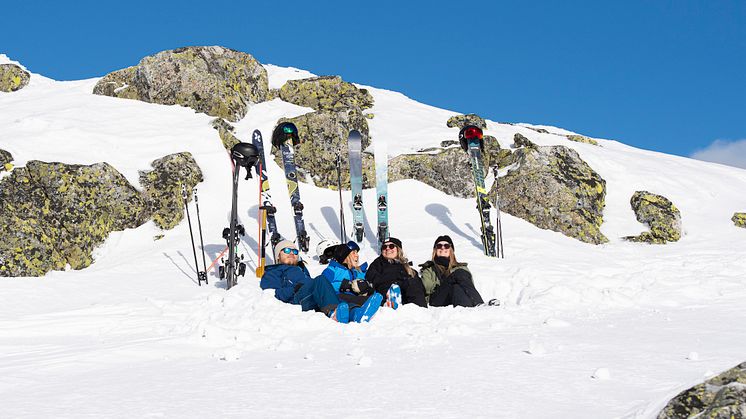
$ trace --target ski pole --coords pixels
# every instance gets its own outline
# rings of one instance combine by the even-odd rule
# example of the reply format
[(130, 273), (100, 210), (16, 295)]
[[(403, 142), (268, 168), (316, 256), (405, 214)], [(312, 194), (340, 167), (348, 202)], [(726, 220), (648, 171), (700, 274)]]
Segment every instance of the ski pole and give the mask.
[(182, 196), (187, 217), (188, 222), (191, 241), (192, 248), (194, 257), (195, 269), (197, 273), (198, 285), (201, 286), (200, 276), (199, 271), (194, 240), (193, 233), (188, 205), (187, 196), (186, 186), (182, 183)]
[(199, 232), (201, 251), (204, 271), (198, 272), (198, 280), (201, 286), (201, 280), (208, 284), (205, 255), (204, 252), (204, 247), (202, 230), (200, 212), (198, 202), (197, 188), (193, 189), (198, 225)]
[(496, 220), (497, 234), (497, 256), (504, 259), (504, 249), (502, 237), (501, 220), (500, 210), (499, 203), (498, 177), (499, 173), (497, 166), (493, 166), (494, 179), (495, 197), (495, 207), (497, 216)]

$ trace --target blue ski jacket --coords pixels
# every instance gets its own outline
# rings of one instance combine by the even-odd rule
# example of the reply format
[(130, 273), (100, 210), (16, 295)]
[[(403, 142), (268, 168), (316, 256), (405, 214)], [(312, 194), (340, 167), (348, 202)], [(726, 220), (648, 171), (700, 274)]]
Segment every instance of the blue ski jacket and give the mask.
[(284, 302), (294, 304), (299, 304), (294, 299), (295, 292), (304, 285), (313, 281), (303, 262), (299, 262), (298, 266), (282, 264), (276, 264), (267, 266), (260, 282), (261, 289), (276, 289), (275, 294), (276, 298)]
[(364, 280), (368, 264), (364, 263), (360, 268), (360, 270), (356, 269), (349, 269), (335, 260), (331, 260), (327, 268), (321, 273), (332, 285), (335, 291), (338, 293), (343, 280), (347, 280), (352, 281), (356, 279)]

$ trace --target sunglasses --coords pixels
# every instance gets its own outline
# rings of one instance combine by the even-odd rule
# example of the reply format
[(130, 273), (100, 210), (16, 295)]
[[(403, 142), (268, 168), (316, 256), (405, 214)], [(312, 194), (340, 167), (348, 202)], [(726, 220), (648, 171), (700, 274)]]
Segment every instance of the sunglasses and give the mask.
[(434, 246), (438, 249), (450, 249), (451, 247), (452, 246), (448, 243), (439, 243)]
[(282, 251), (285, 254), (289, 254), (298, 255), (299, 253), (298, 249), (289, 248), (285, 247), (287, 248), (283, 248)]
[(387, 250), (385, 249), (391, 250), (395, 249), (397, 247), (395, 244), (391, 243), (387, 244), (383, 244), (382, 246), (382, 250)]

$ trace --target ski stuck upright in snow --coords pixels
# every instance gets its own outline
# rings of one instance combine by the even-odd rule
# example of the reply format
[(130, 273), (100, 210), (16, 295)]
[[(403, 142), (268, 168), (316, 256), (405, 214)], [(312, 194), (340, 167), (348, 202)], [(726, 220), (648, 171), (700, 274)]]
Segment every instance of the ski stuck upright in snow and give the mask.
[(300, 143), (300, 141), (297, 127), (293, 123), (285, 122), (278, 125), (275, 129), (272, 136), (272, 144), (281, 150), (282, 157), (291, 204), (294, 216), (294, 221), (296, 230), (297, 244), (300, 250), (304, 252), (308, 252), (310, 239), (306, 231), (303, 216), (303, 211), (304, 207), (301, 201), (300, 193), (298, 185), (297, 172), (295, 161), (294, 147)]
[(353, 227), (354, 239), (358, 243), (362, 242), (364, 235), (364, 217), (362, 187), (363, 182), (362, 171), (362, 138), (360, 132), (356, 130), (349, 131), (348, 141), (350, 173), (350, 180), (352, 199)]
[(482, 161), (483, 139), (483, 133), (481, 128), (471, 125), (463, 127), (459, 134), (459, 139), (462, 149), (468, 153), (472, 169), (472, 174), (475, 187), (478, 213), (479, 213), (481, 225), (481, 238), (485, 255), (493, 257), (496, 257), (495, 242), (495, 236), (494, 229), (490, 220), (490, 210), (491, 206), (484, 181), (485, 177), (485, 172)]

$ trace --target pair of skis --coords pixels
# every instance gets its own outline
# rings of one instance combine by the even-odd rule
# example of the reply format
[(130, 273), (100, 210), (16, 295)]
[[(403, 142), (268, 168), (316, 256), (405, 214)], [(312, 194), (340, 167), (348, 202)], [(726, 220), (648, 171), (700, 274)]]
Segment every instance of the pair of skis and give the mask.
[[(497, 236), (490, 220), (490, 212), (491, 206), (486, 188), (484, 182), (486, 174), (482, 162), (483, 138), (483, 132), (480, 128), (470, 125), (463, 128), (459, 134), (459, 140), (462, 148), (468, 153), (472, 169), (472, 174), (475, 186), (478, 212), (480, 217), (481, 225), (481, 237), (485, 255), (493, 257), (504, 257), (502, 242), (502, 236), (500, 214), (497, 193), (495, 200), (495, 205), (497, 213), (496, 223), (497, 229)], [(496, 183), (498, 180), (498, 176), (497, 167), (493, 167)]]
[[(364, 235), (364, 217), (362, 187), (363, 182), (362, 173), (362, 138), (360, 132), (355, 129), (349, 132), (348, 141), (350, 172), (350, 179), (352, 198), (353, 228), (355, 242), (362, 242)], [(379, 247), (389, 237), (388, 216), (387, 173), (387, 151), (383, 144), (377, 144), (375, 150), (377, 210), (377, 234)], [(340, 209), (340, 222), (344, 223), (342, 207)], [(347, 240), (341, 235), (340, 240)], [(338, 171), (340, 166), (338, 158)], [(342, 204), (340, 195), (340, 206)]]

